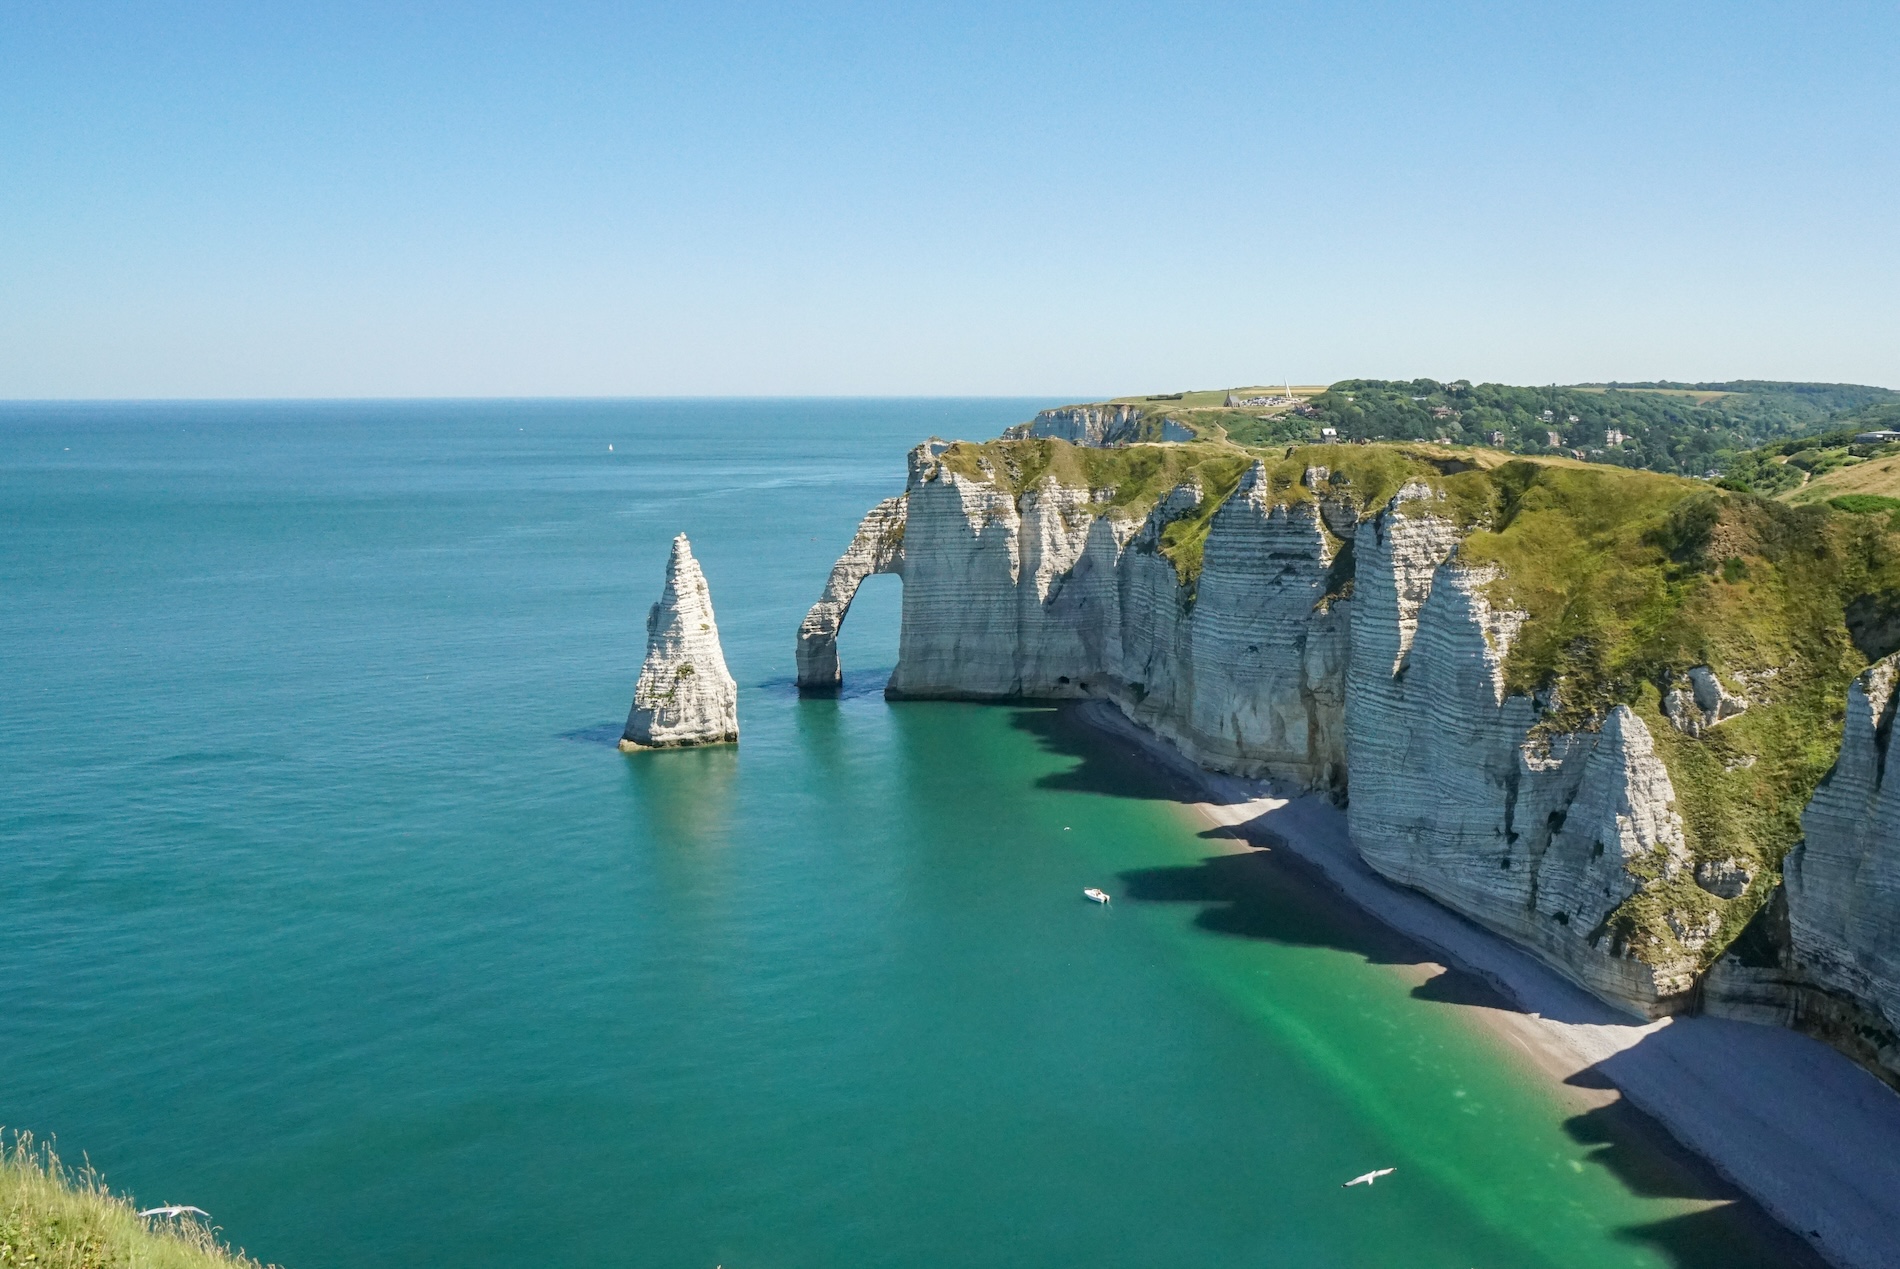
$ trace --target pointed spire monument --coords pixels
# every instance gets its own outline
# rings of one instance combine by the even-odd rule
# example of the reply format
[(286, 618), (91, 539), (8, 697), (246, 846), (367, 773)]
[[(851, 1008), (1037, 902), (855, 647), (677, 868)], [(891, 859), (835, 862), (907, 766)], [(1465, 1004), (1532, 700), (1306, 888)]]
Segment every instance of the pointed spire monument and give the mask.
[(646, 655), (634, 692), (632, 707), (620, 746), (623, 751), (738, 742), (737, 689), (723, 657), (707, 583), (685, 533), (674, 538), (661, 597), (648, 614)]

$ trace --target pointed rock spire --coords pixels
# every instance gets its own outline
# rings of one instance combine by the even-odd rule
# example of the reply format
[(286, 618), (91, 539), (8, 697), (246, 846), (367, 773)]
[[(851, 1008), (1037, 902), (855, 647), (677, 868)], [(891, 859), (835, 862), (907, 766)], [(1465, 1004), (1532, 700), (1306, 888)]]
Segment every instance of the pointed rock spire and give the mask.
[(737, 742), (739, 736), (736, 687), (723, 658), (708, 586), (685, 533), (674, 538), (661, 597), (648, 614), (646, 655), (635, 689), (632, 707), (620, 746), (624, 750)]

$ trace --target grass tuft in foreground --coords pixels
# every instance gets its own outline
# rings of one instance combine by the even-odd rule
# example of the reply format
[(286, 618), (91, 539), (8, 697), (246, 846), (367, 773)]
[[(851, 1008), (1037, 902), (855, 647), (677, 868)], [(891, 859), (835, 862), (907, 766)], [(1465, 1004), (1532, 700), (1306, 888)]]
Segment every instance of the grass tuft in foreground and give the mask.
[(31, 1133), (19, 1132), (0, 1142), (0, 1267), (32, 1266), (36, 1269), (257, 1269), (259, 1263), (222, 1245), (213, 1228), (190, 1219), (141, 1218), (130, 1198), (113, 1194), (89, 1165), (75, 1172), (61, 1162), (51, 1144), (36, 1141)]

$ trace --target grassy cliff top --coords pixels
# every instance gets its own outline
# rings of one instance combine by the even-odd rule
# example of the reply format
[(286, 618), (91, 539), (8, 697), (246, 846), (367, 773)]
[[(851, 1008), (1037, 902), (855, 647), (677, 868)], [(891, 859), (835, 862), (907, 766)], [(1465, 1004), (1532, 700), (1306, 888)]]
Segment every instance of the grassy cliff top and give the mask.
[(260, 1269), (257, 1262), (223, 1246), (212, 1229), (189, 1218), (140, 1217), (131, 1199), (112, 1194), (90, 1168), (75, 1173), (64, 1167), (50, 1146), (36, 1143), (30, 1134), (20, 1133), (0, 1146), (0, 1264), (68, 1269)]

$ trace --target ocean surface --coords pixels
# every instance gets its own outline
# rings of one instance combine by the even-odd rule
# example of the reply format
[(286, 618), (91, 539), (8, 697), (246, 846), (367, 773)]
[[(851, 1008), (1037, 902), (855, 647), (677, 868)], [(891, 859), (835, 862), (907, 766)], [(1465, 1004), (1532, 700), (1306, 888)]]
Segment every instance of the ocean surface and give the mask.
[[(790, 683), (795, 627), (865, 508), (902, 488), (904, 451), (926, 435), (991, 437), (1042, 401), (850, 401), (0, 405), (0, 1124), (50, 1134), (143, 1200), (206, 1207), (231, 1240), (292, 1269), (411, 1265), (704, 1267), (1173, 1266), (1748, 1266), (1786, 1263), (1788, 1244), (1638, 1118), (1551, 1086), (1475, 1021), (1482, 994), (1349, 911), (1299, 867), (1210, 838), (1163, 779), (1062, 710), (886, 701), (902, 582), (873, 578), (845, 628), (843, 697), (800, 701)], [(683, 530), (704, 564), (742, 704), (738, 749), (623, 756), (616, 748), (671, 536)], [(1371, 1189), (1339, 1183), (1376, 1166), (1398, 1169)], [(1091, 884), (1117, 893), (1108, 909), (1080, 899)]]

